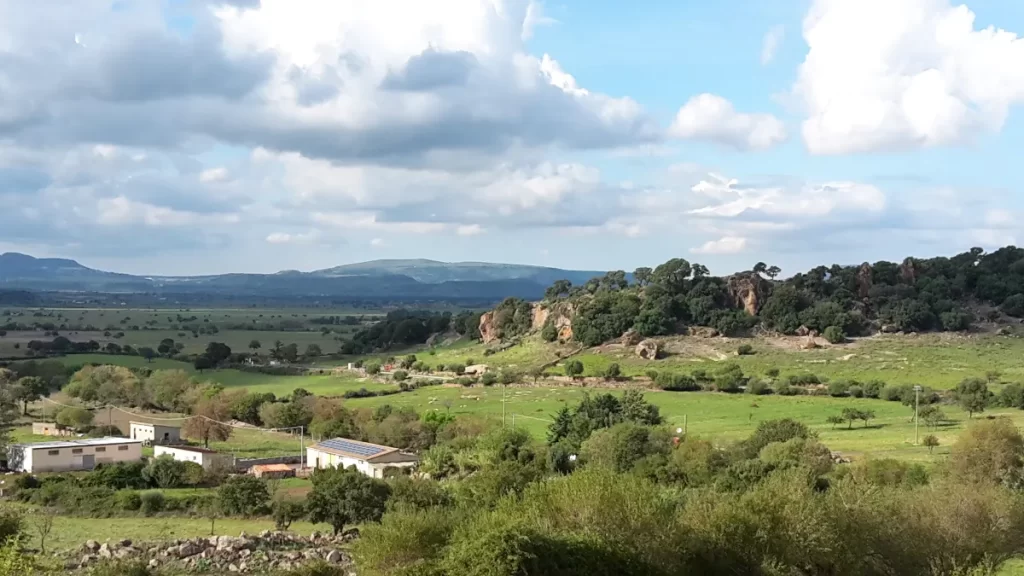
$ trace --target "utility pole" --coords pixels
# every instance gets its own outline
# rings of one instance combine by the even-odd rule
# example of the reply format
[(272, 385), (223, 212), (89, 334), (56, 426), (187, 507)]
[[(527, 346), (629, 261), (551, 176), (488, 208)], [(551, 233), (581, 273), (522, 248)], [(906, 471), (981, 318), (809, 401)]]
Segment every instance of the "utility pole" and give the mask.
[(921, 385), (915, 385), (913, 389), (914, 389), (915, 393), (915, 445), (919, 445), (919, 394), (922, 389)]
[(304, 468), (304, 426), (300, 426), (300, 454), (299, 452), (300, 460), (300, 469)]
[(505, 393), (506, 385), (502, 384), (502, 425), (503, 429), (505, 426)]

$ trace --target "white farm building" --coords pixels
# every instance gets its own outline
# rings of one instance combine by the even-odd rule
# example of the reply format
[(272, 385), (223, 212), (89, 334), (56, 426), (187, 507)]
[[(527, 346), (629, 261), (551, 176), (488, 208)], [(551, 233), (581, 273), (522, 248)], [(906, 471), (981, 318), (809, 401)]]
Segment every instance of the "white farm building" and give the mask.
[(8, 466), (10, 470), (32, 473), (45, 472), (60, 472), (82, 470), (92, 470), (97, 464), (137, 461), (142, 459), (142, 441), (124, 438), (107, 437), (101, 438), (17, 444), (10, 445), (8, 449)]
[(135, 440), (149, 441), (155, 444), (173, 444), (181, 442), (180, 430), (180, 426), (137, 422), (130, 422), (130, 437)]
[(193, 446), (166, 446), (158, 445), (154, 447), (154, 457), (169, 456), (177, 461), (190, 462), (198, 464), (208, 470), (214, 468), (228, 468), (233, 466), (233, 457), (229, 454), (220, 453), (216, 451), (201, 447)]
[(385, 469), (390, 467), (397, 468), (412, 468), (420, 461), (416, 455), (403, 452), (397, 448), (384, 446), (342, 438), (336, 438), (322, 441), (307, 448), (307, 465), (313, 468), (346, 467), (354, 466), (365, 475), (375, 478), (383, 478)]

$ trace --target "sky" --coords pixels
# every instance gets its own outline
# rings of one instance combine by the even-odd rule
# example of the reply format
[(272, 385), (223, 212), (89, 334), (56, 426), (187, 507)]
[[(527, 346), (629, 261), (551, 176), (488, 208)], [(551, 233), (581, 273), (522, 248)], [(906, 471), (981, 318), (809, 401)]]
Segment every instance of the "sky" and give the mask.
[(92, 267), (141, 274), (198, 274), (315, 269), (380, 258), (505, 262), (583, 269), (632, 269), (682, 257), (724, 274), (765, 262), (790, 274), (816, 266), (956, 254), (976, 246), (989, 250), (1018, 242), (1024, 202), (1019, 156), (1024, 137), (1024, 3), (1001, 0), (794, 0), (652, 1), (630, 4), (609, 0), (175, 0), (0, 0), (0, 250), (74, 259)]

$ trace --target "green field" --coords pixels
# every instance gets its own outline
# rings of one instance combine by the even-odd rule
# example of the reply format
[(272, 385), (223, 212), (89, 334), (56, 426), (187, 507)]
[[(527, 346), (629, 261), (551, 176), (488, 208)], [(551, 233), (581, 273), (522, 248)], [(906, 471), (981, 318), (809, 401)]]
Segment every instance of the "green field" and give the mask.
[[(11, 308), (0, 310), (0, 325), (9, 323), (28, 324), (52, 324), (60, 334), (76, 342), (97, 341), (102, 347), (111, 342), (121, 345), (155, 348), (165, 337), (184, 344), (183, 352), (189, 354), (202, 352), (212, 341), (225, 343), (235, 351), (248, 352), (251, 340), (259, 340), (264, 352), (278, 339), (284, 344), (296, 343), (301, 353), (309, 344), (317, 344), (326, 353), (336, 352), (341, 338), (349, 336), (359, 329), (361, 325), (325, 325), (314, 323), (313, 319), (325, 316), (356, 316), (364, 324), (374, 322), (380, 312), (339, 309), (275, 309), (253, 308), (225, 309), (123, 309), (67, 308), (27, 309)], [(28, 341), (53, 339), (42, 330), (22, 331), (10, 330), (0, 341), (0, 357), (14, 357), (26, 355)], [(188, 327), (204, 329), (212, 326), (219, 330), (214, 334), (194, 333)], [(91, 325), (95, 330), (84, 330)], [(321, 333), (325, 327), (329, 334)], [(115, 337), (121, 331), (123, 336)]]
[[(800, 348), (801, 338), (660, 338), (666, 357), (652, 361), (635, 356), (632, 348), (614, 344), (588, 349), (572, 357), (583, 362), (586, 376), (599, 376), (612, 363), (618, 363), (625, 375), (641, 376), (649, 370), (689, 373), (699, 369), (711, 372), (728, 363), (738, 364), (746, 374), (763, 375), (769, 368), (778, 368), (783, 375), (810, 373), (833, 379), (848, 378), (863, 381), (878, 379), (892, 384), (917, 383), (939, 389), (952, 388), (964, 378), (984, 375), (987, 371), (999, 371), (1005, 381), (1024, 381), (1024, 339), (990, 335), (961, 335), (944, 333), (912, 336), (880, 336), (857, 339), (845, 344), (806, 350)], [(450, 347), (418, 352), (417, 356), (430, 364), (483, 363), (493, 367), (511, 366), (521, 370), (558, 360), (558, 352), (567, 355), (575, 351), (573, 346), (544, 344), (536, 336), (508, 349), (487, 355), (488, 345), (462, 342)], [(737, 355), (737, 347), (749, 343), (756, 353), (744, 356)], [(553, 367), (547, 372), (561, 375), (561, 367)]]
[[(687, 432), (718, 441), (737, 440), (750, 434), (761, 420), (792, 418), (807, 424), (819, 433), (822, 441), (832, 449), (856, 458), (865, 456), (916, 459), (941, 458), (967, 422), (968, 415), (955, 406), (941, 406), (951, 422), (933, 431), (921, 424), (920, 437), (933, 432), (942, 443), (932, 456), (923, 446), (915, 446), (912, 410), (898, 403), (879, 400), (806, 396), (795, 397), (736, 395), (708, 392), (674, 392), (646, 391), (646, 398), (660, 408), (662, 414), (671, 425), (681, 427), (686, 422)], [(501, 421), (503, 388), (496, 386), (487, 388), (432, 387), (392, 396), (349, 400), (351, 406), (374, 406), (386, 404), (412, 407), (420, 411), (449, 411), (454, 414), (475, 414)], [(560, 408), (578, 402), (584, 393), (602, 393), (600, 389), (586, 390), (574, 387), (539, 387), (513, 386), (504, 391), (506, 423), (511, 424), (514, 414), (515, 424), (543, 439), (549, 420)], [(857, 421), (850, 430), (845, 424), (834, 429), (824, 421), (830, 415), (839, 414), (845, 406), (875, 411), (876, 417), (867, 427)], [(1024, 411), (1009, 409), (994, 409), (985, 415), (1005, 415), (1024, 426)]]

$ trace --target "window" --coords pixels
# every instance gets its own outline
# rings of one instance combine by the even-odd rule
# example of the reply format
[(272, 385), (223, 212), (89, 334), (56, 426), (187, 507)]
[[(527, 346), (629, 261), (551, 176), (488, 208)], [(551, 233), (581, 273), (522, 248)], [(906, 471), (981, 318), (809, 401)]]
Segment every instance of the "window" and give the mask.
[(74, 448), (76, 449), (72, 449), (72, 454), (82, 454), (83, 450), (84, 449), (78, 448)]
[(106, 448), (104, 447), (96, 447), (95, 452), (99, 453), (107, 451), (106, 450)]
[(49, 450), (48, 453), (48, 455), (52, 456), (56, 456), (60, 454), (60, 451), (58, 450)]
[(121, 451), (126, 451), (130, 448), (128, 446), (124, 445), (120, 446), (118, 446), (118, 450)]

